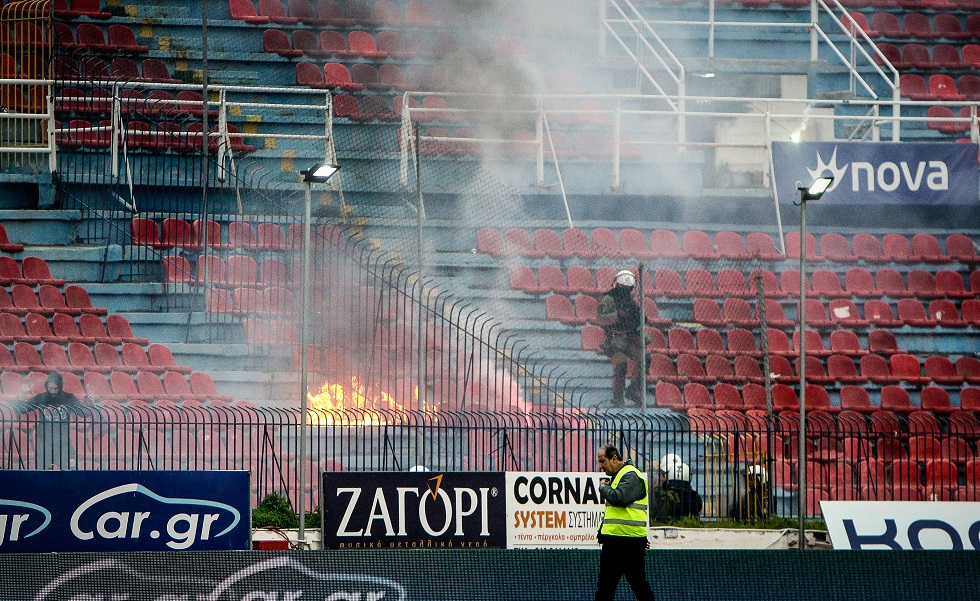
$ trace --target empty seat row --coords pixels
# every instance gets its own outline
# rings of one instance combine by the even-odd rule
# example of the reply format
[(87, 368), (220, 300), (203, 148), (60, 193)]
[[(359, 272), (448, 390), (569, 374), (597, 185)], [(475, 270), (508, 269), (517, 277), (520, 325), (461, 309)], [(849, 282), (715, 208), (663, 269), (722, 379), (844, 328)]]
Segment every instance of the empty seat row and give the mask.
[[(203, 124), (199, 122), (188, 123), (182, 127), (178, 122), (163, 121), (152, 124), (139, 120), (131, 120), (124, 124), (118, 135), (119, 143), (130, 150), (143, 150), (158, 151), (169, 150), (181, 153), (198, 153), (203, 145)], [(103, 120), (95, 124), (85, 119), (73, 119), (66, 125), (56, 120), (55, 138), (58, 145), (67, 148), (109, 148), (112, 143), (114, 129), (111, 120)], [(243, 142), (237, 126), (227, 123), (228, 139), (227, 143), (212, 129), (208, 144), (210, 153), (226, 149), (238, 154), (251, 153), (256, 146)]]
[(40, 346), (40, 352), (33, 344), (26, 342), (14, 342), (12, 353), (6, 346), (0, 346), (0, 366), (3, 370), (24, 372), (35, 371), (50, 371), (82, 373), (88, 371), (128, 371), (133, 372), (144, 371), (160, 373), (167, 371), (182, 373), (188, 373), (192, 371), (190, 367), (176, 364), (172, 353), (166, 346), (159, 344), (150, 345), (146, 350), (136, 342), (123, 342), (121, 352), (113, 345), (106, 342), (96, 342), (93, 347), (81, 342), (67, 342), (67, 350), (62, 341), (56, 342), (43, 342)]
[[(758, 232), (748, 233), (744, 239), (741, 234), (729, 231), (717, 232), (713, 241), (708, 233), (698, 230), (687, 230), (680, 237), (671, 230), (654, 230), (649, 236), (630, 227), (617, 233), (607, 228), (595, 228), (590, 235), (579, 228), (568, 228), (560, 232), (547, 228), (536, 229), (533, 233), (523, 228), (508, 228), (504, 234), (497, 228), (484, 227), (477, 230), (477, 251), (496, 256), (521, 256), (532, 258), (612, 257), (653, 258), (734, 259), (752, 259), (775, 260), (798, 258), (801, 245), (798, 231), (785, 234), (786, 255), (778, 250), (769, 234)], [(840, 234), (830, 233), (821, 235), (818, 255), (816, 236), (807, 233), (806, 250), (808, 261), (887, 263), (943, 263), (957, 261), (969, 264), (980, 263), (980, 256), (973, 241), (963, 234), (952, 234), (946, 237), (945, 252), (936, 236), (929, 234), (916, 234), (909, 238), (901, 234), (886, 234), (880, 239), (872, 234), (856, 233), (850, 241)]]
[[(931, 48), (915, 43), (906, 44), (901, 47), (888, 43), (878, 43), (877, 46), (881, 53), (896, 69), (903, 70), (911, 68), (925, 70), (973, 69), (980, 67), (980, 44), (969, 44), (963, 47), (961, 56), (960, 50), (955, 46), (947, 44), (937, 44)], [(971, 76), (966, 79), (960, 78), (959, 88), (970, 97), (968, 90), (975, 90), (975, 84), (970, 81), (977, 76)], [(881, 65), (884, 61), (876, 54), (874, 59)]]
[[(142, 370), (137, 372), (123, 371), (84, 371), (81, 379), (77, 373), (70, 371), (62, 371), (65, 391), (95, 402), (108, 401), (159, 401), (182, 402), (186, 400), (204, 401), (213, 400), (230, 401), (232, 396), (218, 393), (211, 377), (201, 372), (193, 372), (188, 375), (175, 371), (154, 371)], [(0, 379), (4, 400), (22, 400), (43, 391), (46, 373), (37, 371), (26, 374), (6, 370)]]
[[(855, 303), (848, 299), (832, 299), (827, 307), (818, 299), (806, 299), (807, 326), (819, 329), (885, 327), (899, 327), (908, 326), (929, 328), (940, 327), (980, 327), (980, 299), (967, 299), (962, 301), (962, 315), (954, 302), (947, 299), (931, 300), (926, 308), (918, 299), (900, 298), (897, 304), (897, 318), (888, 303), (880, 300), (869, 300), (864, 303), (864, 318)], [(761, 325), (764, 310), (767, 325), (782, 329), (791, 327), (799, 321), (787, 319), (780, 302), (768, 298), (762, 306), (757, 303), (754, 311), (746, 300), (738, 298), (728, 298), (720, 305), (712, 298), (696, 298), (694, 302), (693, 320), (709, 327), (739, 326), (744, 327)]]
[[(379, 32), (376, 44), (375, 38), (370, 32), (358, 30), (350, 31), (346, 36), (339, 31), (325, 30), (318, 33), (304, 29), (293, 30), (290, 35), (279, 29), (267, 29), (263, 34), (264, 51), (287, 57), (296, 57), (303, 56), (318, 57), (382, 59), (395, 58), (394, 53), (404, 59), (405, 51), (396, 49), (401, 48), (401, 38), (397, 32), (391, 31)], [(389, 53), (389, 44), (397, 48)]]
[(28, 311), (22, 321), (19, 316), (8, 311), (0, 311), (0, 341), (5, 343), (18, 342), (27, 342), (33, 344), (51, 341), (61, 343), (78, 342), (91, 345), (99, 342), (118, 345), (128, 342), (146, 346), (149, 339), (135, 336), (129, 322), (124, 316), (116, 314), (107, 316), (105, 322), (95, 313), (81, 313), (77, 322), (70, 312), (55, 312), (49, 321), (47, 315)]
[(90, 313), (98, 315), (106, 315), (107, 309), (93, 306), (87, 292), (79, 286), (73, 285), (67, 286), (64, 295), (55, 285), (41, 285), (36, 294), (32, 287), (24, 284), (14, 284), (10, 292), (5, 288), (0, 288), (0, 312), (15, 315), (24, 315), (28, 313), (35, 313), (46, 315), (61, 313), (72, 315), (78, 315), (84, 313)]
[[(304, 242), (304, 228), (302, 224), (289, 224), (284, 231), (282, 225), (274, 222), (260, 222), (254, 225), (246, 221), (231, 221), (224, 224), (209, 219), (206, 233), (200, 220), (189, 221), (174, 217), (164, 218), (159, 225), (155, 219), (141, 217), (131, 219), (130, 228), (133, 244), (150, 246), (156, 249), (171, 249), (198, 250), (204, 247), (206, 234), (208, 247), (221, 250), (273, 251), (278, 252), (301, 249)], [(314, 246), (323, 242), (342, 243), (343, 235), (335, 225), (320, 225), (312, 233)]]
[[(962, 90), (958, 89), (957, 84), (950, 75), (943, 73), (929, 75), (928, 83), (921, 75), (907, 73), (900, 76), (900, 90), (902, 97), (914, 100), (921, 100), (962, 101), (973, 98), (980, 99), (980, 78), (975, 79), (969, 78), (965, 81), (965, 85), (970, 86)], [(964, 81), (962, 76), (959, 80)], [(966, 95), (969, 90), (970, 96)]]
[(76, 19), (83, 17), (94, 19), (106, 19), (111, 18), (112, 14), (106, 11), (103, 11), (100, 5), (101, 0), (54, 0), (54, 14), (56, 18), (69, 20)]
[(207, 308), (209, 312), (243, 315), (290, 316), (294, 311), (292, 291), (279, 287), (268, 287), (261, 290), (254, 288), (235, 288), (231, 290), (215, 289), (208, 292)]
[(231, 255), (227, 260), (214, 255), (200, 255), (197, 260), (193, 269), (186, 257), (178, 256), (167, 256), (163, 258), (164, 281), (172, 283), (185, 283), (232, 288), (246, 287), (253, 288), (283, 287), (293, 280), (289, 277), (285, 263), (275, 258), (267, 258), (258, 263), (249, 255)]
[(947, 134), (956, 135), (968, 132), (971, 126), (972, 114), (972, 107), (963, 107), (959, 110), (958, 117), (954, 110), (945, 106), (932, 106), (927, 109), (927, 117), (929, 117), (927, 124), (927, 128)]
[(285, 5), (279, 0), (258, 0), (258, 7), (250, 0), (228, 0), (232, 19), (255, 25), (274, 23), (284, 25), (294, 25), (300, 23), (305, 25), (347, 27), (356, 25), (379, 27), (433, 27), (439, 25), (428, 3), (420, 0), (410, 0), (404, 4), (404, 12), (391, 0), (377, 0), (369, 4), (360, 0), (317, 0), (315, 5), (309, 0), (287, 0)]
[(55, 44), (68, 51), (77, 50), (98, 53), (116, 53), (139, 54), (148, 52), (149, 48), (138, 43), (134, 32), (129, 26), (122, 24), (111, 24), (105, 33), (98, 24), (86, 22), (79, 23), (75, 30), (68, 23), (54, 22)]
[(166, 63), (159, 59), (153, 58), (144, 58), (140, 64), (128, 57), (117, 57), (108, 62), (97, 56), (87, 55), (77, 61), (69, 55), (59, 55), (54, 62), (56, 77), (60, 79), (86, 79), (96, 81), (102, 80), (135, 81), (162, 83), (183, 83), (182, 80), (172, 77), (169, 68)]
[[(905, 13), (900, 20), (898, 15), (888, 12), (873, 12), (869, 23), (865, 14), (853, 12), (848, 13), (870, 37), (929, 39), (965, 40), (980, 38), (980, 15), (970, 13), (963, 22), (957, 15), (942, 13), (934, 15), (931, 23), (928, 15), (914, 12)], [(851, 25), (846, 20), (844, 25)]]
[[(118, 96), (120, 110), (124, 116), (142, 115), (183, 120), (203, 116), (203, 99), (200, 92), (193, 90), (180, 90), (175, 94), (167, 90), (157, 89), (147, 91), (131, 88), (120, 87), (115, 90)], [(55, 111), (59, 117), (67, 114), (90, 115), (110, 115), (113, 109), (113, 90), (99, 87), (95, 87), (85, 90), (75, 87), (63, 87), (58, 90), (55, 100)], [(216, 117), (217, 113), (213, 110), (208, 113)]]
[[(819, 357), (808, 355), (806, 363), (806, 379), (815, 385), (860, 384), (886, 385), (903, 383), (909, 386), (938, 385), (960, 387), (969, 380), (973, 383), (979, 383), (976, 375), (959, 375), (955, 366), (947, 356), (935, 355), (927, 358), (925, 371), (915, 355), (901, 353), (894, 354), (887, 360), (879, 355), (867, 354), (861, 356), (858, 371), (853, 358), (843, 355), (831, 355), (825, 368)], [(707, 355), (704, 362), (695, 354), (682, 352), (673, 358), (668, 354), (654, 351), (649, 354), (651, 364), (647, 380), (674, 382), (701, 382), (762, 383), (763, 377), (759, 359), (743, 355), (735, 357), (734, 365), (723, 355)], [(769, 369), (774, 381), (786, 384), (793, 384), (799, 381), (800, 361), (795, 358), (795, 366), (785, 355), (773, 355), (769, 361)], [(966, 373), (976, 369), (976, 358), (967, 356), (965, 364), (972, 360), (974, 364), (962, 370)], [(947, 400), (946, 409), (952, 410)]]
[[(923, 388), (929, 405), (913, 405), (908, 391), (900, 385), (886, 385), (881, 388), (878, 404), (873, 403), (867, 389), (857, 385), (847, 385), (841, 388), (838, 405), (832, 404), (827, 389), (817, 384), (806, 384), (807, 411), (811, 420), (817, 420), (818, 412), (830, 415), (841, 412), (871, 415), (872, 428), (876, 431), (898, 437), (902, 433), (912, 432), (941, 434), (933, 407), (941, 409), (943, 416), (968, 412), (975, 413), (980, 407), (980, 388), (973, 387), (963, 388), (959, 393), (960, 406), (953, 406), (946, 390), (933, 386)], [(716, 382), (711, 390), (702, 382), (663, 379), (656, 384), (654, 395), (657, 406), (681, 411), (693, 408), (706, 407), (743, 411), (768, 409), (765, 388), (762, 384), (753, 382), (743, 384), (740, 389), (730, 382)], [(772, 409), (775, 413), (798, 412), (800, 407), (797, 391), (793, 386), (776, 382), (772, 387)], [(845, 431), (864, 432), (864, 422), (835, 423), (832, 419), (815, 426), (815, 430), (826, 432)], [(902, 427), (899, 419), (887, 420), (885, 424), (876, 423), (875, 419), (882, 419), (879, 410), (885, 410), (896, 416), (902, 416), (907, 425)], [(799, 420), (797, 413), (795, 419), (790, 418), (784, 427), (795, 430)], [(980, 431), (974, 430), (972, 436), (976, 438)], [(680, 385), (685, 390), (682, 396)]]
[[(701, 328), (694, 334), (682, 327), (671, 328), (666, 335), (660, 330), (648, 327), (647, 332), (651, 341), (647, 348), (658, 349), (662, 352), (687, 352), (699, 355), (715, 354), (729, 356), (744, 355), (754, 357), (761, 357), (761, 343), (750, 330), (739, 327), (730, 328), (725, 334), (725, 344), (720, 331), (710, 328)], [(890, 330), (871, 330), (868, 334), (868, 348), (863, 348), (857, 334), (847, 329), (834, 330), (830, 335), (830, 348), (826, 346), (819, 332), (808, 328), (806, 338), (807, 354), (821, 356), (836, 354), (859, 356), (869, 353), (889, 356), (903, 351), (899, 347), (895, 336)], [(771, 355), (796, 356), (800, 338), (798, 330), (790, 337), (782, 330), (770, 327), (765, 331), (768, 351)], [(582, 350), (600, 350), (605, 337), (603, 328), (587, 324), (581, 331)]]
[(18, 58), (3, 51), (0, 55), (0, 78), (7, 79), (25, 78), (30, 79), (45, 79), (49, 74), (49, 69), (43, 55), (29, 54), (22, 55)]
[(397, 114), (393, 111), (391, 102), (383, 96), (375, 94), (364, 95), (361, 99), (349, 94), (335, 94), (333, 100), (334, 118), (343, 119), (348, 119), (361, 122), (366, 121), (392, 121), (398, 118)]
[[(20, 265), (15, 259), (5, 256), (0, 256), (0, 286), (10, 286), (14, 284), (22, 284), (30, 286), (49, 285), (60, 287), (64, 285), (65, 280), (61, 278), (54, 278), (47, 263), (43, 258), (32, 256), (27, 256), (22, 259)], [(21, 244), (20, 250), (24, 249)]]
[[(896, 270), (889, 268), (878, 269), (874, 276), (864, 268), (852, 268), (846, 273), (843, 285), (838, 275), (830, 270), (815, 270), (811, 281), (807, 281), (807, 294), (828, 299), (843, 298), (914, 297), (924, 299), (968, 299), (976, 297), (980, 289), (980, 269), (971, 273), (969, 290), (958, 272), (951, 270), (940, 270), (935, 275), (924, 270), (914, 269), (909, 271), (907, 280)], [(781, 272), (779, 277), (769, 270), (754, 270), (746, 276), (741, 270), (726, 268), (718, 272), (717, 283), (713, 273), (707, 269), (695, 268), (685, 271), (683, 277), (673, 268), (661, 268), (652, 273), (644, 271), (643, 286), (645, 295), (669, 297), (748, 298), (756, 297), (760, 280), (763, 294), (767, 298), (784, 298), (799, 296), (801, 282), (798, 269), (789, 269)], [(555, 265), (543, 265), (536, 271), (528, 265), (515, 265), (508, 269), (509, 281), (512, 289), (538, 294), (548, 292), (590, 294), (602, 294), (610, 289), (617, 269), (612, 267), (598, 267), (594, 274), (588, 267), (572, 265), (565, 270)]]

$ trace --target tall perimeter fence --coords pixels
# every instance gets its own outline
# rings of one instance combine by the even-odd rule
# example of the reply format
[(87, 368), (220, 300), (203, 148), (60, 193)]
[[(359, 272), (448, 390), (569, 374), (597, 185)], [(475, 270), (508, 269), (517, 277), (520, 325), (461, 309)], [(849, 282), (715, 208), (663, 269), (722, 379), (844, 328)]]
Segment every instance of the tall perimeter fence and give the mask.
[[(69, 409), (23, 407), (19, 415), (8, 409), (0, 423), (3, 440), (0, 462), (3, 469), (85, 469), (188, 470), (243, 469), (251, 471), (254, 503), (274, 491), (288, 496), (295, 505), (303, 493), (306, 507), (318, 506), (318, 474), (323, 471), (401, 471), (420, 465), (435, 471), (595, 471), (595, 453), (602, 444), (613, 443), (655, 482), (659, 458), (668, 452), (681, 455), (692, 467), (692, 484), (705, 498), (704, 520), (729, 518), (733, 505), (746, 499), (747, 467), (762, 466), (770, 475), (763, 492), (755, 488), (751, 510), (789, 518), (799, 514), (794, 460), (784, 449), (795, 438), (797, 424), (778, 417), (747, 424), (733, 416), (705, 420), (695, 415), (593, 411), (574, 411), (550, 413), (348, 410), (312, 410), (304, 428), (300, 428), (300, 411), (236, 407), (206, 407), (137, 408), (105, 403)], [(809, 475), (807, 516), (819, 516), (819, 499), (860, 500), (931, 499), (977, 498), (976, 482), (965, 487), (938, 483), (924, 490), (916, 470), (901, 473), (893, 467), (889, 479), (870, 449), (884, 439), (907, 445), (906, 423), (894, 424), (892, 433), (870, 432), (856, 422), (851, 428), (817, 418), (808, 423)], [(308, 436), (306, 483), (299, 483), (299, 438), (302, 431)]]

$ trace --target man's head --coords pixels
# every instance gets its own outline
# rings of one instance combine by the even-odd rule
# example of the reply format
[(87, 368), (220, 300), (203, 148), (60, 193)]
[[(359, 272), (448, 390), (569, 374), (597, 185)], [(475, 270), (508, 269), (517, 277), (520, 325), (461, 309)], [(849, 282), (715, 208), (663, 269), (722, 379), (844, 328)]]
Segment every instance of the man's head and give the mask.
[(614, 279), (614, 283), (617, 288), (623, 288), (632, 289), (636, 283), (636, 277), (630, 270), (621, 270), (616, 275)]
[(57, 372), (52, 372), (47, 378), (45, 382), (45, 388), (48, 393), (53, 394), (60, 394), (63, 388), (63, 378), (61, 374)]
[(605, 445), (598, 451), (598, 460), (600, 467), (607, 475), (612, 476), (616, 474), (622, 467), (625, 463), (619, 450), (614, 445)]

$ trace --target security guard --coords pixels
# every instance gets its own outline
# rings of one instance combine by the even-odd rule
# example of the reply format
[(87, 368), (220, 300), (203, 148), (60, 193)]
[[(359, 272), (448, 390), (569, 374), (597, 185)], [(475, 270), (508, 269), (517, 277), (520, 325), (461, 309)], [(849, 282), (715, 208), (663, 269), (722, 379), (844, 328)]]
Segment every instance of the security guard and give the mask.
[(620, 452), (614, 445), (605, 445), (599, 450), (598, 461), (601, 468), (609, 478), (600, 479), (599, 493), (605, 503), (604, 517), (599, 527), (598, 535), (599, 543), (602, 547), (595, 601), (612, 601), (619, 581), (624, 575), (638, 601), (653, 601), (654, 596), (645, 571), (645, 553), (648, 546), (647, 536), (648, 514), (648, 485), (643, 475), (632, 463), (623, 460)]

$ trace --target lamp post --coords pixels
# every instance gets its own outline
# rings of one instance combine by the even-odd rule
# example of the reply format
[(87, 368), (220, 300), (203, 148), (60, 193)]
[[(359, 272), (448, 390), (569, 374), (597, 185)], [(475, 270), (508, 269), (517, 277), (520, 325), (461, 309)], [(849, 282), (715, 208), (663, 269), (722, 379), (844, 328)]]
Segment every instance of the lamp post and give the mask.
[(306, 434), (308, 411), (308, 317), (310, 298), (312, 184), (327, 182), (339, 169), (339, 165), (320, 163), (305, 171), (300, 172), (301, 179), (305, 184), (303, 266), (301, 316), (299, 337), (301, 360), (300, 406), (301, 406), (298, 474), (299, 486), (298, 505), (297, 509), (299, 514), (298, 543), (305, 543), (305, 497), (304, 490), (306, 475)]
[(799, 345), (799, 400), (800, 404), (799, 421), (798, 462), (799, 524), (799, 549), (806, 549), (805, 528), (806, 505), (806, 361), (806, 274), (807, 235), (806, 228), (806, 202), (819, 200), (833, 181), (834, 177), (819, 177), (808, 188), (797, 181), (797, 189), (800, 194), (800, 240), (799, 244), (800, 262)]

